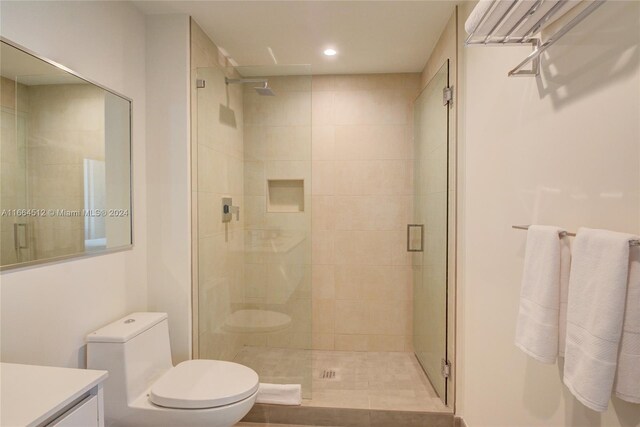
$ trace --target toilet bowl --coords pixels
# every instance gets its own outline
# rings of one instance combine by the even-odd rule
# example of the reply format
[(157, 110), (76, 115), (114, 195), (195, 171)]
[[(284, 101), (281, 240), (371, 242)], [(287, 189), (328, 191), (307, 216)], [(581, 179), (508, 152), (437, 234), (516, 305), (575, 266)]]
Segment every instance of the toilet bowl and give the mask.
[(105, 419), (107, 426), (149, 427), (153, 426), (182, 427), (231, 427), (246, 415), (255, 403), (259, 382), (258, 376), (252, 369), (236, 363), (213, 360), (188, 360), (173, 366), (171, 360), (167, 317), (166, 313), (134, 313), (91, 333), (87, 337), (87, 368), (92, 369), (101, 369), (109, 371), (109, 376), (104, 385)]

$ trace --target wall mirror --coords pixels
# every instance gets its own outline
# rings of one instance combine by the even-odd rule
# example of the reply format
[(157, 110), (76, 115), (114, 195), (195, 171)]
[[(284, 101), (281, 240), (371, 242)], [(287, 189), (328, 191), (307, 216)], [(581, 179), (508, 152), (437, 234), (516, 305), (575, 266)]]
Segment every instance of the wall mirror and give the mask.
[(81, 77), (60, 65), (44, 59), (3, 38), (0, 51), (1, 99), (0, 126), (0, 220), (1, 227), (0, 270), (130, 248), (132, 243), (131, 178), (131, 100)]

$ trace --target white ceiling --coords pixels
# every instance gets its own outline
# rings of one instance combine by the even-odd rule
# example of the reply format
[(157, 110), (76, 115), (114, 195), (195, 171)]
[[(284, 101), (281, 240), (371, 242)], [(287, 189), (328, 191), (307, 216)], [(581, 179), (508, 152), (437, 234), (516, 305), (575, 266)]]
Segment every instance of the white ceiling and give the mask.
[[(243, 1), (173, 1), (134, 1), (137, 7), (146, 14), (170, 13), (183, 13), (191, 15), (216, 44), (227, 52), (240, 65), (266, 65), (274, 63), (268, 48), (272, 50), (278, 64), (310, 64), (313, 74), (420, 72), (455, 6), (455, 1)], [(322, 51), (330, 46), (338, 51), (338, 55), (332, 58), (324, 56)]]

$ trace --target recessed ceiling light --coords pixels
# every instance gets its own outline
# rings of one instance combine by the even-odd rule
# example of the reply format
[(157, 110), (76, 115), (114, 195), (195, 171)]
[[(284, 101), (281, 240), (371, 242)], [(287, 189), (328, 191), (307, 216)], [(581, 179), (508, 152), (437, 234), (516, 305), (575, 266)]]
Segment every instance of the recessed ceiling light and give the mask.
[(333, 49), (329, 48), (324, 50), (324, 54), (327, 56), (335, 56), (337, 53), (337, 51)]

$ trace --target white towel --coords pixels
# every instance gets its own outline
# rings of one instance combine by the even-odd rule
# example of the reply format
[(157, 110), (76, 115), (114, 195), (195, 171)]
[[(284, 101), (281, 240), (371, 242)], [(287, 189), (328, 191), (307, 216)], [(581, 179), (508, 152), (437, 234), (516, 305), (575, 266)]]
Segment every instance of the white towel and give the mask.
[(630, 249), (630, 258), (625, 315), (624, 319), (617, 370), (617, 378), (615, 386), (615, 393), (619, 398), (632, 403), (640, 403), (640, 247), (635, 246)]
[(532, 225), (528, 230), (519, 310), (516, 329), (515, 344), (524, 352), (542, 363), (554, 363), (559, 353), (559, 342), (564, 340), (560, 335), (560, 330), (564, 331), (564, 327), (560, 328), (560, 314), (561, 302), (568, 286), (568, 276), (570, 261), (569, 243), (559, 235), (563, 230), (557, 227)]
[(256, 400), (256, 403), (288, 405), (301, 405), (302, 401), (301, 390), (301, 384), (276, 384), (260, 383)]
[(629, 241), (633, 236), (626, 234), (602, 230), (580, 229), (574, 242), (567, 312), (567, 330), (564, 372), (564, 383), (578, 400), (591, 409), (602, 412), (606, 410), (611, 396), (614, 381), (623, 322), (629, 264)]

